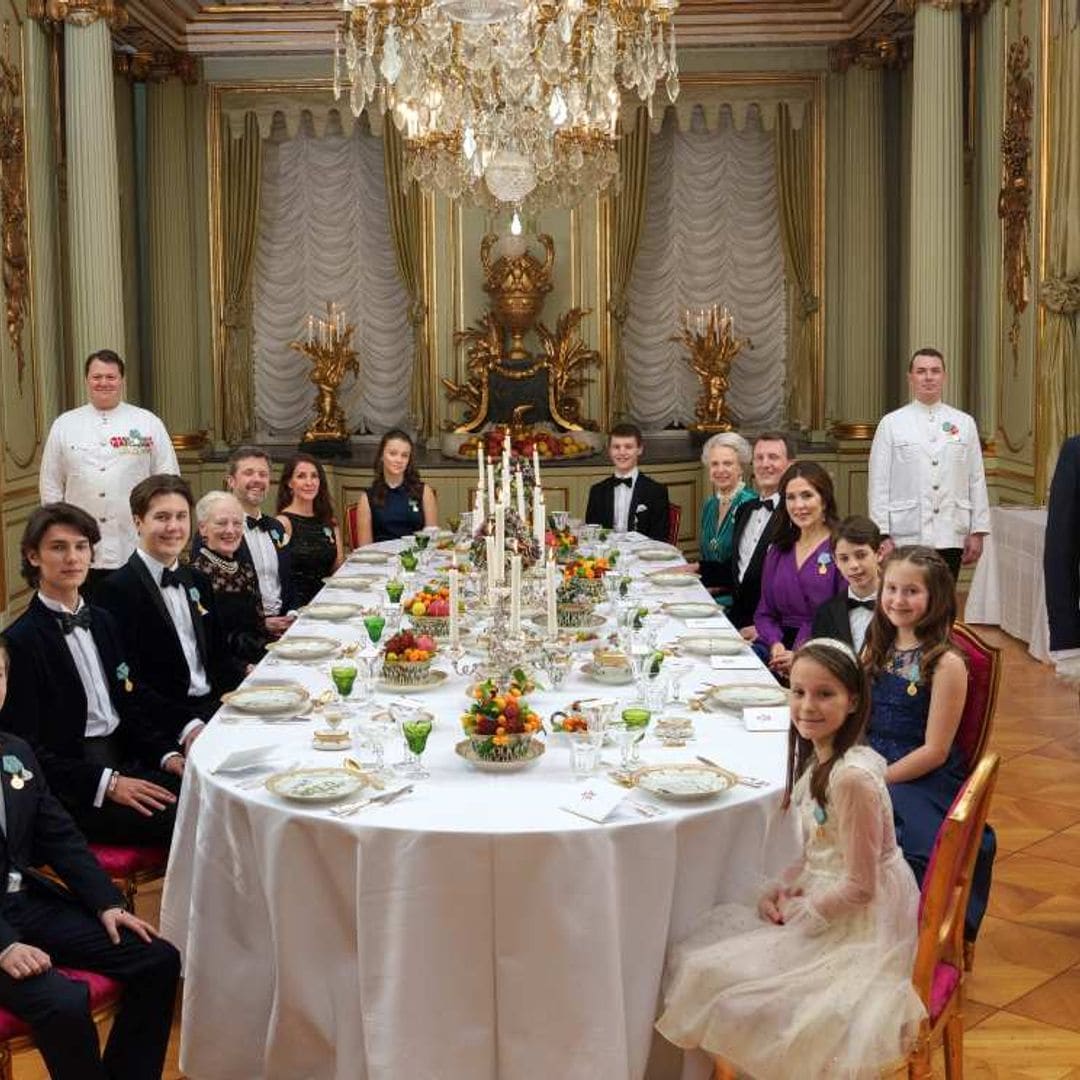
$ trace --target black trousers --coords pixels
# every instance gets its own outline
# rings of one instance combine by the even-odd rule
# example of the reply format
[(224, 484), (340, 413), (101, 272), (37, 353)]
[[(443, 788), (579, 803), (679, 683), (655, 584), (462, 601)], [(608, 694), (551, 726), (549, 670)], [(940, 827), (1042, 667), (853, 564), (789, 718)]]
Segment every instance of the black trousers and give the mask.
[[(132, 808), (115, 803), (106, 798), (100, 807), (82, 805), (66, 806), (86, 838), (92, 842), (119, 845), (128, 844), (170, 846), (175, 820), (176, 804), (167, 805), (164, 810), (152, 812), (149, 818)], [(151, 781), (179, 795), (181, 781), (179, 777), (162, 771), (124, 765), (119, 771), (125, 776)]]
[(53, 964), (81, 968), (111, 976), (124, 984), (124, 995), (102, 1055), (89, 1009), (89, 994), (85, 985), (66, 978), (54, 970), (17, 981), (0, 970), (0, 1004), (28, 1023), (53, 1080), (160, 1080), (171, 1026), (180, 966), (179, 954), (171, 944), (156, 938), (149, 945), (127, 930), (121, 930), (121, 943), (113, 945), (96, 915), (34, 882), (21, 892), (4, 897), (3, 915), (19, 932), (21, 943), (36, 945), (49, 954)]

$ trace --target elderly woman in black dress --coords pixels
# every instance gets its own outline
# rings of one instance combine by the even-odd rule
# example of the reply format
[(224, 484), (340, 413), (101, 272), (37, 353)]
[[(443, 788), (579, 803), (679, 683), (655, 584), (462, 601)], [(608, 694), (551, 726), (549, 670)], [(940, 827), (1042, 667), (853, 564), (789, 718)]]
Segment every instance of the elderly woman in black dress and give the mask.
[(236, 497), (229, 492), (213, 491), (199, 499), (195, 513), (201, 544), (191, 563), (211, 579), (217, 613), (232, 666), (239, 681), (250, 667), (263, 657), (268, 639), (257, 576), (251, 560), (236, 557), (244, 536), (245, 513)]

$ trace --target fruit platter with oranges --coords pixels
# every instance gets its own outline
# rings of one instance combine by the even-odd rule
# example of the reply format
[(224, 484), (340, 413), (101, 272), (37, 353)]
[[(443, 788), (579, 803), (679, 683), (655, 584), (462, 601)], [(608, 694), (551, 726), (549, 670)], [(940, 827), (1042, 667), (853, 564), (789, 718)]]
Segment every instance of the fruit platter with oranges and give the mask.
[(491, 678), (477, 684), (471, 690), (472, 702), (461, 718), (462, 726), (471, 744), (471, 752), (478, 759), (491, 761), (508, 761), (531, 756), (534, 752), (530, 745), (532, 737), (544, 729), (541, 719), (524, 698), (526, 681), (516, 676), (506, 686)]
[(449, 586), (429, 584), (403, 600), (402, 605), (403, 611), (410, 619), (415, 629), (435, 637), (444, 637), (449, 634), (450, 596)]
[[(568, 459), (592, 456), (598, 451), (583, 432), (567, 433), (557, 433), (539, 428), (511, 432), (511, 456), (531, 459), (534, 448), (541, 459)], [(486, 455), (490, 460), (501, 457), (507, 428), (497, 425), (482, 434), (470, 436), (459, 443), (455, 456), (463, 458), (475, 459), (478, 447), (483, 446)]]
[(387, 640), (383, 649), (383, 677), (387, 682), (402, 685), (407, 685), (423, 681), (426, 677), (437, 650), (437, 645), (433, 637), (426, 633), (416, 633), (406, 630), (396, 634)]

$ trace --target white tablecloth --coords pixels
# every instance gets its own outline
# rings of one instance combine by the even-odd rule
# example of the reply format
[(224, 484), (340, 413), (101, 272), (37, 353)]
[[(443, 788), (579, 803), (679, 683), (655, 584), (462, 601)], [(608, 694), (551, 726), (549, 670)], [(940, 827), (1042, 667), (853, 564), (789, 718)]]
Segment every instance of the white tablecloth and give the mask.
[[(282, 761), (334, 765), (341, 756), (309, 749), (310, 726), (213, 722), (196, 743), (189, 761), (163, 899), (162, 927), (186, 958), (180, 1067), (195, 1080), (272, 1078), (524, 1080), (646, 1076), (666, 949), (712, 904), (754, 897), (762, 881), (798, 853), (793, 820), (777, 812), (785, 755), (785, 734), (748, 734), (734, 715), (695, 713), (699, 738), (686, 749), (665, 749), (650, 737), (642, 747), (646, 762), (688, 760), (703, 752), (740, 773), (767, 778), (774, 784), (764, 791), (739, 786), (711, 804), (667, 805), (665, 816), (647, 820), (622, 807), (608, 823), (595, 825), (559, 809), (574, 790), (567, 750), (553, 741), (535, 768), (510, 776), (472, 772), (454, 755), (467, 680), (453, 676), (438, 693), (417, 698), (438, 717), (424, 759), (433, 776), (391, 806), (369, 808), (348, 819), (290, 804), (208, 772), (228, 749), (280, 741)], [(542, 715), (588, 693), (630, 699), (631, 688), (597, 687), (575, 671), (559, 693), (536, 692), (529, 699)], [(713, 682), (769, 679), (766, 671), (719, 673), (700, 668), (685, 676), (686, 690)], [(324, 667), (276, 666), (271, 671), (320, 691), (329, 685)], [(357, 640), (362, 627), (300, 621), (295, 629)], [(678, 1075), (678, 1054), (660, 1052), (647, 1075)], [(683, 1076), (708, 1075), (704, 1055), (687, 1055)], [(687, 598), (706, 595), (696, 587), (668, 591)], [(685, 631), (672, 619), (663, 637)]]
[(1045, 508), (1010, 508), (996, 507), (991, 509), (991, 534), (985, 538), (983, 553), (976, 567), (965, 608), (965, 621), (978, 624), (998, 625), (1009, 634), (1028, 643), (1030, 654), (1041, 661), (1049, 662), (1049, 636), (1043, 570), (1043, 557), (1047, 512)]

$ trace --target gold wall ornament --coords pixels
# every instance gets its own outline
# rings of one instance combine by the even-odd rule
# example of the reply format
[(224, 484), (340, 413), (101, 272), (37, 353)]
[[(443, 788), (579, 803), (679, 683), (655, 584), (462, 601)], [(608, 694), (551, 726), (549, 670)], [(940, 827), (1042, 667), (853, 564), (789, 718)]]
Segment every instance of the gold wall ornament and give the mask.
[(28, 14), (34, 19), (46, 19), (55, 23), (69, 23), (76, 26), (85, 27), (101, 18), (106, 20), (113, 30), (122, 29), (128, 24), (128, 15), (126, 10), (118, 0), (31, 0), (28, 4)]
[[(454, 334), (454, 344), (467, 346), (467, 378), (462, 382), (441, 378), (450, 400), (464, 402), (468, 411), (458, 424), (447, 425), (459, 434), (478, 431), (488, 420), (492, 404), (491, 378), (522, 384), (546, 374), (546, 407), (552, 421), (565, 430), (581, 430), (595, 425), (582, 417), (581, 390), (591, 382), (584, 370), (600, 362), (600, 353), (587, 347), (580, 336), (580, 323), (592, 310), (574, 307), (558, 318), (553, 332), (537, 320), (546, 295), (553, 288), (554, 240), (546, 233), (536, 236), (545, 252), (543, 262), (528, 251), (527, 242), (518, 237), (502, 237), (488, 232), (481, 241), (480, 259), (484, 274), (483, 288), (491, 298), (491, 306), (478, 323)], [(525, 412), (542, 412), (545, 395), (510, 404), (515, 423), (523, 425)], [(524, 336), (534, 326), (542, 348), (535, 357), (525, 348)], [(497, 257), (492, 254), (498, 243), (503, 245)]]
[(344, 411), (338, 401), (338, 394), (341, 384), (348, 373), (359, 376), (359, 361), (351, 343), (356, 326), (346, 323), (343, 310), (333, 303), (327, 302), (325, 317), (308, 316), (306, 339), (290, 342), (290, 348), (305, 355), (313, 366), (308, 378), (317, 388), (314, 422), (309, 426), (302, 439), (302, 443), (346, 443), (349, 437)]
[(0, 57), (0, 227), (2, 231), (2, 275), (5, 298), (5, 321), (7, 333), (16, 359), (18, 388), (22, 391), (26, 362), (22, 339), (22, 333), (29, 304), (29, 261), (27, 231), (25, 136), (22, 108), (22, 82), (20, 73), (10, 58), (10, 23), (4, 22), (4, 55)]
[(682, 343), (688, 351), (687, 364), (698, 376), (702, 386), (695, 412), (696, 422), (688, 426), (691, 431), (710, 433), (731, 431), (734, 425), (726, 400), (729, 383), (728, 377), (732, 363), (745, 346), (753, 347), (749, 338), (735, 338), (733, 317), (727, 309), (714, 304), (708, 309), (684, 310), (679, 332), (670, 339)]
[(998, 201), (998, 215), (1004, 224), (1004, 281), (1006, 297), (1013, 311), (1012, 324), (1008, 336), (1013, 349), (1014, 371), (1019, 362), (1019, 320), (1030, 300), (1030, 223), (1032, 188), (1031, 166), (1034, 93), (1031, 71), (1031, 41), (1026, 35), (1009, 45), (1006, 90), (1006, 115), (1002, 141), (1002, 185)]

